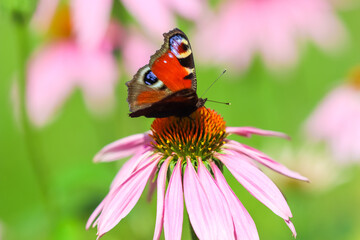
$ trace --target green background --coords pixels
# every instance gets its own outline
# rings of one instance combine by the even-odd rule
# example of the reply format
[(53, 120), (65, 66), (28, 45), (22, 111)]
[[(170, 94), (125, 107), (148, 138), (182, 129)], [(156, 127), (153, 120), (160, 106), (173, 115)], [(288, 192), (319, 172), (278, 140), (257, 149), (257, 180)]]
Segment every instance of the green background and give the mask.
[[(125, 83), (132, 77), (122, 74), (117, 86), (117, 108), (111, 116), (100, 118), (92, 116), (86, 109), (81, 92), (77, 90), (64, 105), (54, 122), (42, 129), (24, 128), (22, 124), (14, 118), (14, 110), (11, 103), (10, 90), (15, 77), (21, 75), (19, 71), (20, 54), (17, 27), (7, 14), (0, 16), (0, 179), (0, 230), (4, 240), (27, 239), (96, 239), (96, 229), (84, 230), (87, 219), (106, 194), (111, 181), (125, 160), (109, 163), (94, 164), (91, 159), (104, 145), (123, 137), (148, 130), (152, 120), (143, 118), (133, 119), (129, 118)], [(222, 77), (208, 93), (207, 97), (214, 100), (232, 102), (231, 106), (212, 103), (207, 103), (207, 107), (214, 109), (222, 115), (229, 126), (250, 126), (286, 132), (294, 139), (290, 142), (275, 138), (255, 137), (250, 139), (234, 138), (270, 154), (276, 160), (283, 148), (301, 148), (307, 141), (302, 137), (301, 128), (305, 120), (320, 100), (348, 74), (349, 69), (360, 63), (360, 9), (353, 8), (338, 13), (349, 33), (349, 40), (345, 48), (335, 55), (326, 54), (311, 44), (307, 44), (302, 53), (300, 62), (292, 71), (280, 76), (266, 70), (260, 60), (256, 59), (249, 69), (243, 74), (229, 73)], [(274, 174), (270, 175), (280, 187), (287, 199), (294, 216), (293, 220), (300, 239), (360, 239), (360, 190), (360, 168), (354, 165), (336, 168), (340, 172), (339, 183), (322, 190), (309, 190), (317, 182), (301, 183)], [(292, 239), (291, 233), (282, 219), (274, 214), (249, 194), (226, 170), (225, 174), (230, 184), (255, 221), (261, 239)], [(152, 239), (155, 221), (156, 197), (149, 204), (146, 200), (146, 190), (139, 202), (126, 218), (111, 231), (102, 239)], [(197, 63), (197, 69), (199, 93), (203, 92), (206, 88), (222, 71), (224, 66), (208, 66)], [(183, 239), (190, 239), (188, 223), (185, 217), (184, 222)], [(38, 41), (30, 36), (29, 46), (32, 50)], [(293, 169), (307, 176), (306, 169)], [(196, 60), (196, 49), (193, 50)], [(331, 158), (324, 160), (331, 162)]]

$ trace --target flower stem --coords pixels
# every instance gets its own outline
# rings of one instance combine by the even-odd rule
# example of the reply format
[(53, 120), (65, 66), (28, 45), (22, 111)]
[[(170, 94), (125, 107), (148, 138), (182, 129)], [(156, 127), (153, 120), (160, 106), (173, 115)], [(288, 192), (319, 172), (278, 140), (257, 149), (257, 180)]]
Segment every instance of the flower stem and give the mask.
[(32, 167), (35, 174), (35, 177), (41, 192), (41, 197), (43, 201), (46, 208), (50, 207), (49, 206), (49, 201), (47, 187), (47, 183), (48, 183), (45, 169), (44, 169), (42, 164), (40, 151), (38, 150), (39, 144), (36, 138), (36, 134), (32, 128), (27, 115), (26, 102), (26, 69), (27, 59), (29, 55), (28, 27), (28, 20), (24, 13), (16, 10), (12, 12), (12, 18), (14, 25), (15, 23), (18, 51), (18, 78), (20, 110), (20, 121), (29, 158)]

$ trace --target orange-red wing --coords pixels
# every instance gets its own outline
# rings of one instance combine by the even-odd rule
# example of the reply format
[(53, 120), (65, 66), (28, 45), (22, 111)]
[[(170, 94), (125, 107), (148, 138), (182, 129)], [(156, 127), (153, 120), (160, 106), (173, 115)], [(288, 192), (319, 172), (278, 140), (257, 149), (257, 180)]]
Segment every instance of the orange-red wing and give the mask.
[(136, 104), (139, 105), (153, 103), (160, 101), (162, 99), (168, 95), (164, 92), (166, 91), (156, 91), (150, 90), (152, 91), (145, 91), (140, 93), (137, 97), (137, 99)]
[(175, 92), (184, 89), (192, 87), (192, 80), (185, 78), (191, 73), (188, 69), (181, 65), (179, 61), (175, 55), (169, 50), (162, 55), (162, 56), (155, 60), (151, 67), (151, 71), (172, 91)]

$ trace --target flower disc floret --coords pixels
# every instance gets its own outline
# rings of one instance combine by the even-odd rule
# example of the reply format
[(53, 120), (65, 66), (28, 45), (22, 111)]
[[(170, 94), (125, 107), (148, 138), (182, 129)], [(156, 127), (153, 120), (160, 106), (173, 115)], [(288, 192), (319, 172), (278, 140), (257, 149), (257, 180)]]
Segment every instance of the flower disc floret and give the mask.
[(175, 153), (175, 157), (176, 159), (180, 157), (184, 159), (189, 156), (192, 159), (196, 159), (196, 157), (200, 157), (204, 160), (206, 160), (212, 156), (214, 152), (219, 152), (221, 147), (222, 146), (227, 135), (225, 129), (225, 122), (222, 117), (213, 110), (202, 107), (197, 110), (188, 117), (172, 117), (155, 119), (151, 126), (152, 133), (150, 135), (154, 141), (153, 146), (157, 152), (159, 152), (163, 154), (165, 158)]

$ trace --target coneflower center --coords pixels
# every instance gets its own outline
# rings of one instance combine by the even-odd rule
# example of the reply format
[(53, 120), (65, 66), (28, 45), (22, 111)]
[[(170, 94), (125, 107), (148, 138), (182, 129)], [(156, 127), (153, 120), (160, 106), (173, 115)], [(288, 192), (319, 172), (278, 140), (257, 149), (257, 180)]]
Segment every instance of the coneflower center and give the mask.
[(47, 34), (48, 37), (57, 39), (62, 38), (70, 38), (72, 34), (72, 23), (71, 19), (69, 6), (61, 4), (56, 10), (56, 11), (51, 21)]
[(188, 117), (172, 117), (155, 119), (151, 126), (152, 133), (151, 135), (155, 142), (153, 145), (156, 151), (162, 153), (165, 158), (175, 153), (174, 158), (176, 159), (180, 157), (184, 159), (188, 156), (192, 159), (199, 157), (205, 160), (211, 157), (214, 152), (218, 152), (224, 143), (224, 139), (227, 135), (225, 131), (225, 122), (222, 117), (213, 110), (207, 109), (204, 107), (198, 109)]

